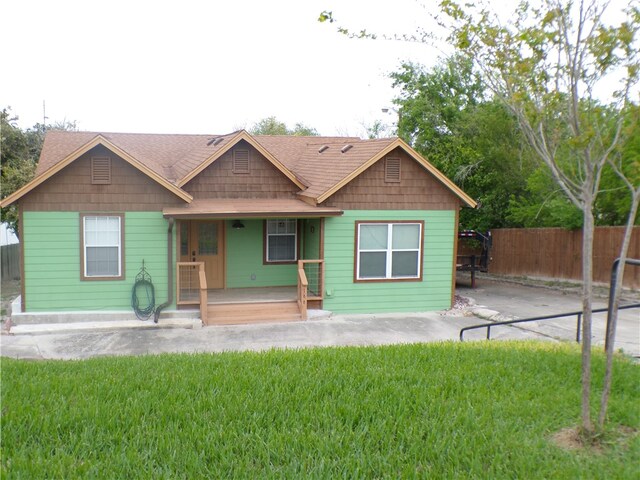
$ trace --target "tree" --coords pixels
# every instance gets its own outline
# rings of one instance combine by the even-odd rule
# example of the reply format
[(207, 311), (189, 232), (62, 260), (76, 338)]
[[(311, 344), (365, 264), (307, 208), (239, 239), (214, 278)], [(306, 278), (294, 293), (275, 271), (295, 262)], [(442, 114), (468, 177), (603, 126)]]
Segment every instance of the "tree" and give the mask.
[(620, 252), (619, 261), (617, 268), (616, 282), (613, 289), (613, 299), (609, 299), (612, 307), (608, 321), (609, 326), (607, 330), (606, 347), (606, 365), (598, 421), (598, 426), (601, 430), (605, 423), (611, 386), (613, 366), (613, 354), (621, 291), (625, 264), (631, 239), (634, 219), (637, 223), (640, 200), (640, 107), (632, 104), (626, 114), (624, 127), (626, 131), (628, 140), (623, 148), (618, 149), (608, 160), (609, 165), (624, 183), (628, 190), (630, 205), (625, 232)]
[[(604, 169), (617, 148), (626, 141), (622, 115), (612, 123), (607, 109), (624, 111), (631, 102), (631, 87), (637, 82), (640, 69), (636, 40), (640, 23), (640, 10), (636, 7), (626, 9), (627, 20), (616, 27), (605, 25), (602, 17), (606, 7), (595, 0), (581, 0), (576, 3), (559, 0), (543, 0), (539, 7), (533, 8), (525, 2), (520, 3), (510, 23), (503, 23), (484, 5), (463, 7), (453, 0), (442, 0), (440, 6), (445, 15), (443, 23), (451, 33), (449, 39), (461, 51), (468, 55), (493, 93), (514, 115), (525, 138), (540, 160), (551, 170), (554, 179), (570, 201), (583, 213), (583, 282), (582, 294), (583, 316), (582, 369), (582, 431), (589, 436), (594, 430), (590, 412), (591, 378), (592, 272), (594, 208)], [(622, 74), (620, 87), (612, 94), (615, 103), (603, 106), (595, 95), (614, 71)]]
[(307, 126), (300, 122), (296, 123), (292, 130), (289, 129), (284, 122), (280, 122), (275, 116), (270, 116), (259, 121), (252, 126), (249, 130), (250, 133), (254, 135), (282, 135), (305, 136), (317, 136), (318, 132), (313, 128)]
[(503, 105), (487, 97), (485, 90), (479, 78), (473, 71), (471, 61), (460, 55), (456, 55), (442, 61), (429, 70), (413, 63), (405, 63), (398, 72), (392, 72), (393, 86), (401, 91), (394, 103), (399, 106), (398, 134), (439, 169), (479, 202), (478, 209), (464, 209), (460, 215), (461, 224), (466, 228), (485, 230), (492, 228), (511, 226), (508, 220), (509, 197), (515, 195), (519, 196), (525, 193), (527, 175), (532, 169), (531, 151), (525, 148), (514, 118)]
[[(37, 124), (23, 132), (17, 125), (18, 117), (11, 114), (11, 110), (8, 106), (0, 112), (0, 157), (2, 170), (1, 177), (1, 188), (0, 197), (5, 198), (26, 184), (33, 179), (43, 143), (45, 130), (77, 130), (76, 122), (64, 121), (48, 125)], [(15, 204), (1, 209), (1, 218), (15, 234), (19, 236), (19, 216)]]
[[(448, 42), (460, 53), (467, 56), (495, 99), (502, 103), (516, 119), (520, 131), (537, 158), (549, 169), (555, 182), (566, 196), (581, 212), (583, 225), (582, 296), (583, 317), (581, 430), (589, 438), (594, 432), (590, 409), (591, 385), (591, 336), (592, 316), (594, 211), (604, 172), (611, 167), (633, 194), (627, 227), (627, 234), (635, 216), (635, 193), (639, 187), (628, 178), (624, 168), (613, 160), (617, 151), (630, 141), (624, 114), (612, 119), (611, 112), (625, 112), (636, 107), (631, 99), (632, 87), (637, 84), (640, 74), (638, 39), (640, 28), (640, 10), (636, 1), (624, 10), (624, 20), (617, 26), (606, 25), (603, 15), (608, 4), (595, 0), (538, 0), (533, 8), (526, 0), (521, 2), (510, 20), (503, 22), (485, 2), (460, 4), (455, 0), (440, 0), (440, 24), (448, 33)], [(341, 26), (338, 31), (355, 37), (376, 38), (364, 30), (354, 36)], [(318, 20), (335, 22), (331, 12), (323, 12)], [(601, 98), (606, 98), (609, 103), (603, 104)]]

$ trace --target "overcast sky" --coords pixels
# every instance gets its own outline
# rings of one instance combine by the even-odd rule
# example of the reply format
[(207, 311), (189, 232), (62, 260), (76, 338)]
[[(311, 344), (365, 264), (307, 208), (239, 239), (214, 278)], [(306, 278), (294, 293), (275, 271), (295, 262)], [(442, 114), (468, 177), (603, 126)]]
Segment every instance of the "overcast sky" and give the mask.
[[(77, 121), (80, 130), (163, 133), (226, 133), (239, 128), (249, 128), (260, 119), (273, 115), (291, 126), (300, 121), (326, 135), (365, 135), (364, 126), (379, 120), (391, 125), (395, 120), (395, 113), (383, 114), (380, 109), (390, 106), (394, 93), (388, 73), (396, 70), (404, 59), (432, 66), (442, 53), (431, 46), (384, 41), (352, 40), (336, 32), (336, 26), (316, 21), (321, 10), (332, 10), (336, 18), (353, 29), (411, 33), (419, 26), (429, 29), (430, 18), (423, 4), (436, 6), (436, 1), (395, 0), (391, 1), (363, 0), (172, 0), (112, 0), (99, 2), (88, 0), (13, 0), (2, 4), (3, 71), (0, 77), (0, 108), (10, 106), (23, 129), (43, 121), (43, 100), (48, 121)], [(513, 6), (516, 0), (499, 0)]]
[(336, 26), (317, 22), (320, 11), (333, 10), (336, 17), (353, 27), (393, 31), (413, 31), (421, 19), (428, 22), (428, 16), (415, 0), (374, 1), (352, 0), (196, 1), (192, 0), (166, 1), (111, 0), (107, 2), (62, 0), (35, 1), (4, 1), (2, 12), (4, 71), (0, 77), (0, 108), (10, 106), (23, 129), (42, 121), (44, 100), (48, 121), (76, 120), (81, 130), (164, 133), (223, 133), (249, 126), (272, 114), (292, 127), (297, 121), (316, 128), (321, 134), (363, 135), (363, 125), (379, 119), (389, 123), (394, 121), (392, 114), (383, 115), (381, 108), (390, 105), (393, 93), (387, 74), (397, 69), (403, 59), (428, 63), (437, 59), (432, 48), (397, 42), (351, 40), (336, 32)]

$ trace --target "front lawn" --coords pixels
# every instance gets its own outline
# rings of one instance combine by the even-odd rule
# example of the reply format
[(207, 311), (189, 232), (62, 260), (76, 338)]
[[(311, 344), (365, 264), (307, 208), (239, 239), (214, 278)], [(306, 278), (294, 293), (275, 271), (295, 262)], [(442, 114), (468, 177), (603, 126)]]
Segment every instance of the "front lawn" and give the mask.
[[(19, 361), (2, 358), (2, 429), (1, 478), (254, 478), (275, 477), (298, 478), (635, 478), (640, 460), (640, 441), (637, 434), (597, 451), (565, 451), (549, 441), (554, 432), (579, 423), (580, 355), (576, 346), (566, 344), (493, 342), (489, 343), (450, 343), (385, 347), (312, 349), (296, 351), (104, 358), (79, 361)], [(623, 358), (617, 359), (610, 409), (610, 425), (639, 429), (640, 367)], [(603, 356), (595, 355), (596, 378), (599, 383), (603, 368)]]

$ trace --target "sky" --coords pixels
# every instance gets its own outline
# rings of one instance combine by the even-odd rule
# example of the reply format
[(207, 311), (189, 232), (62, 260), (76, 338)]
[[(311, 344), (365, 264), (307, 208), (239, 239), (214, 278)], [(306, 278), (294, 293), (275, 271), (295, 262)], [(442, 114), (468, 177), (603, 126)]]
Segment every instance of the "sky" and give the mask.
[(404, 59), (433, 65), (439, 54), (431, 47), (403, 42), (350, 39), (338, 33), (335, 25), (316, 21), (321, 11), (331, 10), (337, 19), (355, 29), (366, 28), (371, 31), (410, 32), (429, 21), (428, 13), (415, 0), (373, 1), (357, 0), (183, 1), (112, 0), (108, 2), (60, 0), (3, 2), (4, 71), (0, 78), (0, 108), (11, 107), (20, 127), (27, 128), (39, 122), (76, 121), (80, 130), (157, 133), (224, 133), (251, 126), (264, 117), (275, 116), (292, 128), (299, 121), (325, 135), (365, 135), (365, 126), (377, 120), (390, 125), (396, 120), (392, 109), (384, 115), (381, 108), (390, 107), (394, 94), (388, 74), (397, 70)]
[[(340, 23), (357, 32), (363, 27), (372, 32), (412, 33), (419, 27), (432, 31), (436, 0), (169, 0), (108, 0), (17, 0), (2, 2), (3, 70), (0, 79), (0, 108), (10, 107), (22, 129), (44, 122), (76, 121), (80, 130), (116, 132), (220, 134), (251, 126), (260, 120), (273, 115), (291, 128), (299, 121), (325, 135), (366, 135), (366, 127), (377, 121), (392, 127), (398, 116), (392, 109), (384, 113), (398, 92), (393, 89), (388, 74), (398, 70), (403, 60), (433, 66), (447, 51), (430, 45), (394, 41), (350, 39), (338, 33), (335, 25), (316, 21), (321, 11), (330, 10)], [(517, 0), (494, 0), (489, 3), (500, 12), (513, 10)]]

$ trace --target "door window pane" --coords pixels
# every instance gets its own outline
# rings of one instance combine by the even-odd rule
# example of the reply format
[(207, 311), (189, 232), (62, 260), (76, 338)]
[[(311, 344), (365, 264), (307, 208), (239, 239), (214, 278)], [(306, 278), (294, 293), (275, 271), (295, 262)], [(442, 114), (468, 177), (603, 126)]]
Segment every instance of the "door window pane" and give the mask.
[(182, 256), (189, 256), (189, 222), (180, 222), (180, 252)]
[(198, 255), (217, 255), (218, 251), (218, 231), (216, 223), (198, 223)]

